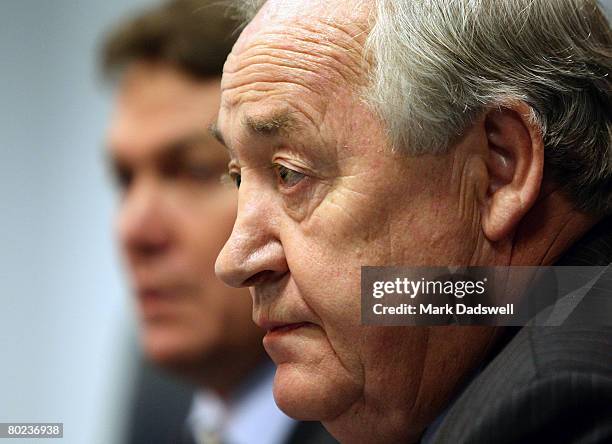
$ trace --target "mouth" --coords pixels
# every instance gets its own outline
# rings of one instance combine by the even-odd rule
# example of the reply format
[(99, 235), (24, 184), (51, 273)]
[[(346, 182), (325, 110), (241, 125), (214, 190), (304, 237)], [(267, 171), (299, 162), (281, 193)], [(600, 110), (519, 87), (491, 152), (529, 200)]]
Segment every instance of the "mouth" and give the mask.
[(163, 290), (159, 288), (152, 288), (150, 287), (148, 288), (137, 289), (136, 293), (140, 300), (144, 302), (145, 301), (153, 300), (166, 299), (171, 298), (172, 292), (167, 290)]
[(176, 307), (182, 305), (184, 301), (184, 292), (180, 287), (160, 286), (143, 286), (135, 289), (136, 297), (140, 313), (145, 319), (156, 318), (162, 316), (166, 316), (175, 312)]
[(315, 325), (310, 322), (281, 322), (263, 321), (257, 324), (263, 329), (266, 330), (267, 335), (275, 334), (281, 334), (291, 332), (298, 329)]
[(285, 324), (273, 327), (269, 329), (268, 328), (268, 333), (281, 333), (291, 331), (299, 328), (304, 327), (311, 324), (308, 322), (301, 322), (299, 323), (293, 323)]

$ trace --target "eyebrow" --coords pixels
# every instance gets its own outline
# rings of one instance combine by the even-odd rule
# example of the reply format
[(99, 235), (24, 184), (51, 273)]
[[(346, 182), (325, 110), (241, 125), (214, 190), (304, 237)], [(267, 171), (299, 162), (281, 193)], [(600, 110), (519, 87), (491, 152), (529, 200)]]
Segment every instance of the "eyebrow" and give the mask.
[(159, 155), (164, 156), (175, 156), (184, 155), (192, 151), (200, 151), (205, 144), (209, 141), (210, 136), (207, 132), (200, 130), (184, 137), (178, 138), (163, 145), (161, 147)]
[(298, 124), (297, 120), (292, 116), (292, 112), (288, 110), (279, 110), (267, 115), (257, 116), (246, 116), (243, 120), (243, 124), (252, 132), (257, 135), (267, 137), (275, 137), (281, 134), (291, 132)]
[[(258, 136), (273, 138), (283, 134), (287, 134), (299, 127), (299, 122), (292, 114), (291, 110), (279, 110), (267, 115), (247, 116), (243, 118), (242, 123), (250, 132)], [(225, 147), (229, 148), (216, 122), (209, 124), (208, 130), (211, 135)]]

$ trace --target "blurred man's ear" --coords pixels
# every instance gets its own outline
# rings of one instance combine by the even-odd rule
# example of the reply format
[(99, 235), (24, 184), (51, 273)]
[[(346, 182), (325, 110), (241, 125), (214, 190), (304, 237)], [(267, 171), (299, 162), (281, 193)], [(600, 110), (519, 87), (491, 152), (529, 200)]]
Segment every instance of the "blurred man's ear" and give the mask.
[(534, 204), (539, 194), (543, 179), (544, 151), (541, 131), (531, 117), (530, 109), (524, 102), (512, 106), (490, 110), (485, 117), (484, 126), (488, 148), (487, 168), (489, 180), (487, 193), (482, 211), (482, 228), (485, 236), (494, 243), (508, 236)]

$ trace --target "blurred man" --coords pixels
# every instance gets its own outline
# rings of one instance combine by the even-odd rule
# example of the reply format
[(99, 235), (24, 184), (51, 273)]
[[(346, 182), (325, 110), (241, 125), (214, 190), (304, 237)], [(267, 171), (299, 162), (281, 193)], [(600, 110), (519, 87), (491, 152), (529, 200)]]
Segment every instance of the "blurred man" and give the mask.
[[(195, 438), (197, 442), (252, 443), (255, 438), (259, 443), (323, 442), (326, 434), (318, 423), (298, 425), (275, 407), (271, 392), (273, 370), (261, 346), (262, 333), (251, 321), (251, 303), (247, 291), (228, 288), (214, 276), (214, 261), (230, 231), (236, 214), (236, 191), (219, 181), (227, 167), (227, 152), (208, 133), (207, 128), (219, 108), (220, 70), (233, 42), (230, 36), (236, 24), (224, 17), (222, 10), (203, 1), (176, 1), (151, 10), (119, 27), (107, 40), (104, 48), (103, 63), (107, 73), (120, 75), (115, 110), (108, 133), (109, 154), (122, 195), (117, 218), (118, 233), (136, 297), (141, 323), (141, 340), (146, 356), (156, 364), (198, 387), (187, 423), (186, 439)], [(158, 431), (165, 420), (163, 412), (140, 426), (151, 428), (142, 435), (142, 441), (176, 442), (180, 433)], [(168, 403), (167, 395), (152, 402)]]
[[(389, 327), (360, 325), (361, 265), (462, 266), (581, 264), (607, 266), (612, 260), (612, 105), (611, 100), (612, 36), (608, 22), (592, 0), (378, 0), (374, 1), (272, 0), (240, 2), (251, 20), (242, 33), (224, 67), (221, 107), (214, 132), (231, 152), (230, 173), (239, 188), (238, 214), (233, 232), (217, 261), (217, 274), (229, 285), (252, 288), (254, 321), (267, 331), (263, 345), (277, 365), (273, 391), (278, 405), (293, 418), (322, 420), (333, 436), (346, 443), (451, 442), (612, 442), (612, 330), (594, 325), (565, 326), (554, 329), (523, 329), (504, 347), (499, 330), (492, 327)], [(601, 292), (612, 281), (609, 270), (592, 289)]]

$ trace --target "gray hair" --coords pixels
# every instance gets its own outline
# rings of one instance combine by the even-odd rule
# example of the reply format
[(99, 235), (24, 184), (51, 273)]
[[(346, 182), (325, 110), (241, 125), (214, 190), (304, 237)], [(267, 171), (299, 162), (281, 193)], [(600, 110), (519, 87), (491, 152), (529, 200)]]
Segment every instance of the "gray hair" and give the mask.
[[(595, 0), (373, 0), (375, 16), (366, 45), (366, 52), (374, 63), (365, 97), (385, 122), (393, 146), (410, 154), (445, 152), (475, 118), (487, 110), (521, 101), (530, 105), (533, 120), (540, 127), (545, 147), (546, 174), (561, 185), (579, 209), (599, 214), (612, 214), (612, 80), (610, 74), (612, 63), (612, 34), (608, 21)], [(248, 20), (266, 0), (239, 1)]]
[(225, 0), (220, 3), (227, 6), (230, 12), (231, 17), (242, 22), (242, 26), (244, 26), (253, 19), (259, 10), (267, 0)]

